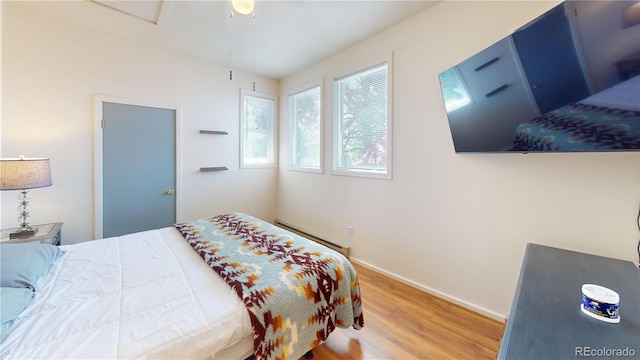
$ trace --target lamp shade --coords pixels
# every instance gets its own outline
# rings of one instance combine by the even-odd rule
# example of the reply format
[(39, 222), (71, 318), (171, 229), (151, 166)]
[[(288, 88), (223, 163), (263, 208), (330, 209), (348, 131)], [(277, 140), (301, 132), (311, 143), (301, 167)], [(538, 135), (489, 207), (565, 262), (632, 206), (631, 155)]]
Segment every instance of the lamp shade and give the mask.
[(18, 158), (10, 158), (0, 159), (0, 190), (20, 190), (43, 187), (52, 185), (49, 160), (48, 158), (27, 158), (22, 157)]
[(252, 13), (254, 8), (254, 0), (232, 0), (232, 5), (234, 10), (241, 14), (246, 15)]

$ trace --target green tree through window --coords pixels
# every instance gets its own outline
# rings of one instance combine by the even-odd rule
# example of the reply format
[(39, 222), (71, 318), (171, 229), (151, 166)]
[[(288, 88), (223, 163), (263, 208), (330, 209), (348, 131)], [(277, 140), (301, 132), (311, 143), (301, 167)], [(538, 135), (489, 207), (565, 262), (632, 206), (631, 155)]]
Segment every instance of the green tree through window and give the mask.
[(336, 81), (337, 123), (337, 156), (335, 166), (337, 170), (356, 170), (388, 173), (388, 146), (389, 140), (388, 129), (388, 66), (387, 63), (347, 76)]
[(242, 91), (241, 95), (242, 99), (241, 130), (241, 167), (268, 167), (275, 166), (275, 150), (274, 132), (275, 100), (267, 95), (262, 95), (245, 91)]
[(294, 167), (321, 170), (321, 88), (319, 85), (290, 95), (291, 123), (291, 154), (290, 165)]

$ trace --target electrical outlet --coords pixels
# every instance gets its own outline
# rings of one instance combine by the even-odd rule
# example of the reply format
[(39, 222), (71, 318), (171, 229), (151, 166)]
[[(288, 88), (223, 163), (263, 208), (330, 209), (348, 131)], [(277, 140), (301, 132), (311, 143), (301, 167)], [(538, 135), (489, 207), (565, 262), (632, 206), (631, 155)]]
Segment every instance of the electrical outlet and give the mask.
[(353, 230), (352, 226), (347, 226), (347, 234), (348, 236), (352, 236), (353, 234)]

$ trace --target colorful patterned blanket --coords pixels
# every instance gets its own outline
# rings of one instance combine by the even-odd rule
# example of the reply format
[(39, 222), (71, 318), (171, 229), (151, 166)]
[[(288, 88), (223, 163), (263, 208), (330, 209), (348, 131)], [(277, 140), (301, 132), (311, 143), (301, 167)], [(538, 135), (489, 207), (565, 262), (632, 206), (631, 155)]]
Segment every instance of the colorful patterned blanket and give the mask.
[(234, 213), (174, 225), (197, 252), (237, 293), (247, 307), (253, 329), (255, 359), (298, 359), (311, 349), (324, 342), (336, 326), (344, 328), (351, 326), (358, 330), (364, 325), (358, 280), (354, 268), (344, 256), (321, 245), (245, 214)]
[(518, 126), (515, 133), (514, 151), (568, 151), (587, 150), (598, 151), (636, 149), (640, 148), (640, 111), (617, 109), (580, 103), (573, 103), (535, 118)]

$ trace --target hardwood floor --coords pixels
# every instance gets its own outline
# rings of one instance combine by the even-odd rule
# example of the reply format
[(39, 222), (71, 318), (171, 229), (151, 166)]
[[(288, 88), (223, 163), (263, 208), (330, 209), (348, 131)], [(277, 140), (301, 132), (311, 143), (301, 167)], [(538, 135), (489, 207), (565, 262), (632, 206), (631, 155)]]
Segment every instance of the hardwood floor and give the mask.
[(355, 359), (496, 359), (504, 327), (503, 323), (486, 317), (382, 275), (365, 267), (355, 264), (360, 282), (363, 305), (365, 326), (361, 330), (347, 329), (336, 329), (326, 343), (314, 349), (314, 360)]

